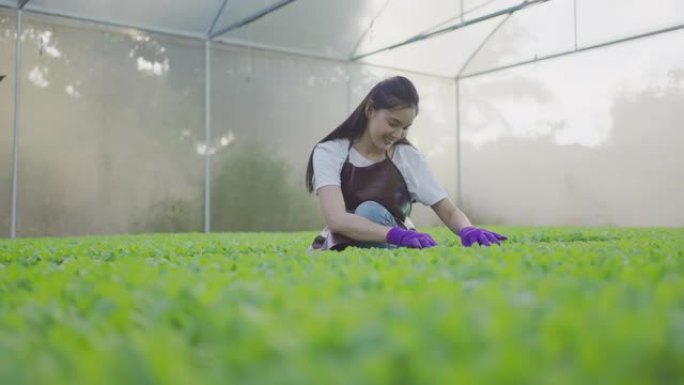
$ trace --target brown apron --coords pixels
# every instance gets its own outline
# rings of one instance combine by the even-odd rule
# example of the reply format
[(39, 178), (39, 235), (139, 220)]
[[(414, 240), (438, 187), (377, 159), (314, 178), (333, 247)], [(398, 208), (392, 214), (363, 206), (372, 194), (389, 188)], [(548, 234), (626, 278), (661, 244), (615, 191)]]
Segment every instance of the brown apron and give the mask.
[[(402, 228), (414, 228), (408, 217), (411, 211), (412, 204), (408, 188), (402, 175), (387, 153), (384, 160), (365, 167), (355, 167), (349, 160), (349, 152), (353, 143), (350, 141), (347, 155), (341, 171), (341, 188), (347, 212), (353, 213), (360, 204), (366, 201), (376, 201), (389, 211)], [(313, 240), (311, 248), (317, 250), (341, 250), (358, 242), (340, 234), (331, 232), (327, 227)]]

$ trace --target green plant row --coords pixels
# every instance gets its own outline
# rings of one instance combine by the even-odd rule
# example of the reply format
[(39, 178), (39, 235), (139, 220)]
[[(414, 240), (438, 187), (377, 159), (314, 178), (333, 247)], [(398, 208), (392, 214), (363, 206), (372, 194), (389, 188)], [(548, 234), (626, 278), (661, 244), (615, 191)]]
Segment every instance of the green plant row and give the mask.
[(343, 252), (306, 252), (314, 232), (279, 233), (170, 234), (102, 237), (0, 240), (0, 384), (523, 384), (672, 384), (684, 382), (684, 229), (612, 229), (491, 227), (511, 237), (502, 247), (462, 249), (457, 237), (442, 228), (430, 230), (441, 245), (427, 250), (349, 249)]

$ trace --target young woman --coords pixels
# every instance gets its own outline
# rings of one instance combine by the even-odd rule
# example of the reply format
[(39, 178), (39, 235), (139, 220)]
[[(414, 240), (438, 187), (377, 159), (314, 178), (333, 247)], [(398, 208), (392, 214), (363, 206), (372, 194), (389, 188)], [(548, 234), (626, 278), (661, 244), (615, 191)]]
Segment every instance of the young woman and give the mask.
[(306, 187), (318, 195), (327, 226), (314, 240), (311, 248), (321, 250), (341, 250), (348, 246), (393, 248), (398, 247), (423, 248), (437, 246), (429, 234), (416, 231), (409, 219), (412, 204), (416, 201), (431, 207), (448, 228), (460, 236), (463, 245), (467, 247), (476, 243), (486, 246), (505, 240), (505, 236), (473, 226), (465, 214), (452, 203), (429, 168), (422, 154), (406, 140), (406, 134), (417, 114), (419, 97), (414, 85), (406, 77), (396, 76), (382, 81), (374, 86), (352, 114), (340, 125), (317, 144), (310, 155), (306, 176)]

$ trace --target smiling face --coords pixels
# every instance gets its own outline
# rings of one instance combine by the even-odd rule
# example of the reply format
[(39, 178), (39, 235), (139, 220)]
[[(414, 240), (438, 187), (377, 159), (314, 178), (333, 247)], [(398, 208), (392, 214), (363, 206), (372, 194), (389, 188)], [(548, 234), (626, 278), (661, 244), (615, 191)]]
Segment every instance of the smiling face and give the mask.
[(366, 108), (366, 114), (368, 118), (368, 123), (363, 140), (376, 152), (383, 153), (389, 150), (397, 141), (406, 137), (408, 129), (411, 125), (416, 116), (416, 109), (411, 107), (406, 107), (392, 110), (386, 109), (375, 109), (371, 106)]

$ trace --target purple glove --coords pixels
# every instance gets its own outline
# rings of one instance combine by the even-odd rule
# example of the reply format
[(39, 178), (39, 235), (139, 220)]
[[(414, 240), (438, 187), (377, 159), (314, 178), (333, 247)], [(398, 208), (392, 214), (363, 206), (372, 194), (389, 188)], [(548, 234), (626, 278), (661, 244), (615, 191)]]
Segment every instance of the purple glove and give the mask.
[(406, 230), (398, 226), (393, 228), (386, 234), (386, 239), (388, 243), (403, 247), (416, 248), (428, 248), (438, 245), (429, 234), (418, 232), (414, 230)]
[(485, 246), (490, 246), (491, 244), (495, 244), (500, 245), (500, 241), (509, 239), (505, 236), (491, 231), (476, 227), (470, 226), (461, 229), (459, 233), (463, 246), (469, 247), (475, 243)]

